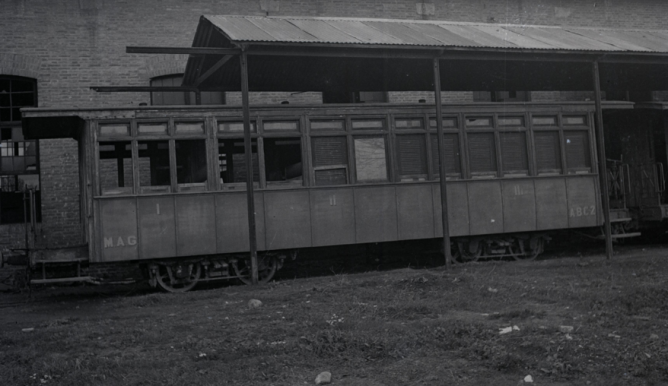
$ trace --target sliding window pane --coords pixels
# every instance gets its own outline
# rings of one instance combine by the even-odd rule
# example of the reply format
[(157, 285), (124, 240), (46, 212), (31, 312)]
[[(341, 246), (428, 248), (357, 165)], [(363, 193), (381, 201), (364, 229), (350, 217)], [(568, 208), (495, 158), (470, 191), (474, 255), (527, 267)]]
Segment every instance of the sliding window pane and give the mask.
[(528, 163), (526, 139), (526, 134), (523, 132), (518, 132), (514, 133), (499, 133), (501, 152), (503, 174), (509, 174), (528, 175)]
[(425, 176), (427, 173), (427, 160), (425, 135), (418, 134), (416, 135), (398, 135), (396, 144), (397, 148), (397, 154), (399, 170), (399, 174), (401, 178), (412, 176)]
[(386, 146), (384, 137), (358, 137), (354, 139), (355, 161), (357, 180), (362, 182), (369, 181), (387, 181), (388, 177), (386, 155)]
[(489, 175), (493, 175), (497, 172), (495, 142), (493, 133), (471, 133), (468, 135), (469, 149), (469, 159), (471, 172), (474, 173)]
[(348, 161), (347, 154), (347, 141), (346, 137), (314, 137), (312, 140), (312, 150), (315, 179), (315, 185), (318, 186), (346, 184), (348, 182), (347, 173), (347, 165)]
[[(444, 148), (446, 167), (446, 174), (459, 177), (461, 176), (461, 167), (459, 145), (459, 138), (458, 134), (446, 133), (448, 134), (444, 134)], [(438, 136), (435, 134), (431, 134), (432, 163), (433, 171), (437, 178), (439, 177), (440, 169), (440, 163), (438, 141)]]
[(566, 162), (569, 173), (585, 173), (590, 171), (591, 165), (589, 145), (589, 131), (564, 131), (564, 135), (566, 155)]
[(561, 153), (559, 136), (559, 132), (555, 131), (539, 132), (534, 132), (534, 137), (536, 157), (537, 174), (546, 174), (561, 173)]

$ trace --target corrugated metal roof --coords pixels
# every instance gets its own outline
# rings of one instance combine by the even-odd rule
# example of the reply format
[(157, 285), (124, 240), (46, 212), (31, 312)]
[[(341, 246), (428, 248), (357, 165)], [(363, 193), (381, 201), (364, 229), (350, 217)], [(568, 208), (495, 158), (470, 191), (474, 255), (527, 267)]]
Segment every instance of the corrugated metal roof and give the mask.
[(491, 49), (601, 51), (606, 52), (645, 52), (668, 53), (668, 30), (634, 30), (576, 27), (530, 26), (432, 21), (342, 18), (296, 17), (221, 16), (203, 16), (234, 43), (273, 42), (303, 44), (383, 45), (405, 47), (466, 47)]

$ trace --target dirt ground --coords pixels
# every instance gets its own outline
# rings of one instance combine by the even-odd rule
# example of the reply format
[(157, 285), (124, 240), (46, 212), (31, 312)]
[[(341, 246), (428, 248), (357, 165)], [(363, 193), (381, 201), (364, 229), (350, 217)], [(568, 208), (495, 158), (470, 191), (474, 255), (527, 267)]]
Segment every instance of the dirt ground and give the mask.
[(667, 385), (668, 377), (668, 246), (620, 247), (611, 261), (598, 252), (577, 257), (551, 255), (535, 262), (492, 261), (417, 269), (408, 268), (281, 280), (263, 286), (217, 285), (180, 295), (159, 293), (140, 285), (113, 287), (49, 287), (35, 289), (30, 300), (26, 294), (0, 293), (0, 385), (309, 385), (323, 371), (331, 372), (333, 385)]

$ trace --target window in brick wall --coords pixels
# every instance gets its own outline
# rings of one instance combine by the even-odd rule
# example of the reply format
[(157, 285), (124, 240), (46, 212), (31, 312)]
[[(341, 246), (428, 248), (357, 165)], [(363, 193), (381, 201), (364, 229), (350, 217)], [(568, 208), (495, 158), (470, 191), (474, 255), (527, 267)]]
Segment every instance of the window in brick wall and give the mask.
[(517, 102), (530, 101), (531, 97), (530, 92), (526, 91), (498, 91), (494, 92), (484, 91), (477, 91), (473, 92), (473, 102)]
[(388, 92), (373, 92), (357, 91), (353, 92), (341, 91), (327, 91), (323, 93), (323, 103), (327, 104), (330, 103), (384, 103), (388, 102)]
[[(151, 105), (196, 105), (196, 96), (194, 92), (151, 92)], [(180, 87), (183, 79), (183, 74), (170, 75), (158, 77), (151, 79), (151, 86), (160, 87)], [(201, 105), (220, 105), (225, 104), (225, 97), (224, 92), (216, 91), (201, 91)]]
[(22, 133), (20, 108), (37, 106), (37, 87), (34, 79), (20, 77), (0, 75), (0, 224), (15, 223), (22, 223), (31, 218), (31, 210), (28, 199), (24, 201), (24, 197), (28, 197), (28, 193), (23, 193), (30, 189), (34, 190), (36, 215), (37, 221), (41, 221), (41, 216), (38, 151), (38, 142), (34, 140), (25, 140)]

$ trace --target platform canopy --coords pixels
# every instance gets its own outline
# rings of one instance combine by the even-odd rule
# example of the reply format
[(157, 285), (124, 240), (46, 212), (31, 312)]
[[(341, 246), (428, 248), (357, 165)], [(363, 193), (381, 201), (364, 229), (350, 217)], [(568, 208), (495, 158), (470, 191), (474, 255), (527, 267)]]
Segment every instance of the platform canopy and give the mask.
[(255, 91), (434, 91), (431, 58), (441, 57), (441, 82), (443, 91), (506, 91), (510, 90), (547, 91), (592, 90), (591, 62), (597, 60), (600, 64), (602, 90), (668, 90), (668, 30), (638, 30), (557, 26), (538, 26), (428, 21), (348, 18), (225, 16), (201, 16), (192, 47), (211, 48), (210, 52), (191, 54), (182, 86), (232, 91), (240, 89), (239, 60), (236, 53), (243, 49), (249, 56), (249, 88)]

